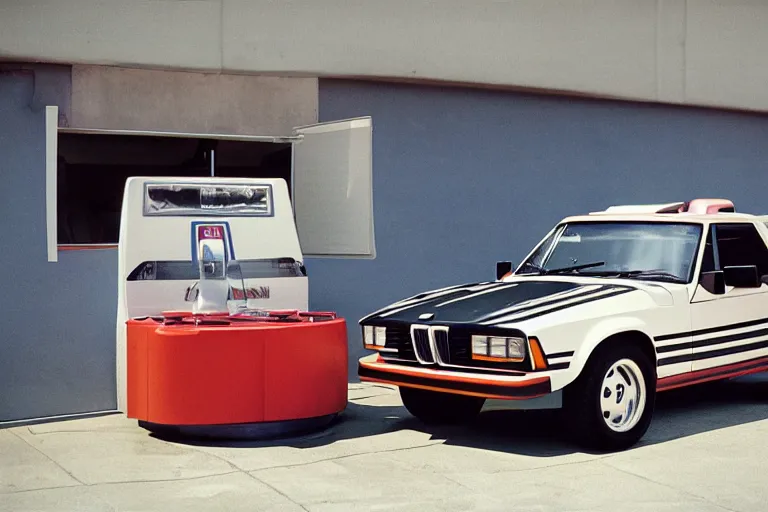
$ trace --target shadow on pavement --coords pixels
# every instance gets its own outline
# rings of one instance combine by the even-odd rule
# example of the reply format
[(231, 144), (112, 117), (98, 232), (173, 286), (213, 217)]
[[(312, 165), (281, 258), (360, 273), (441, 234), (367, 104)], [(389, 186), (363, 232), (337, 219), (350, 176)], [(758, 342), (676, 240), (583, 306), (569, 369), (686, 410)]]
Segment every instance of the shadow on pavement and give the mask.
[[(359, 439), (404, 430), (411, 430), (429, 434), (432, 440), (441, 441), (445, 444), (538, 457), (550, 457), (585, 451), (568, 440), (567, 425), (558, 411), (496, 411), (483, 413), (470, 424), (459, 426), (427, 426), (410, 415), (404, 407), (367, 405), (350, 402), (344, 413), (329, 427), (322, 431), (298, 437), (256, 441), (220, 441), (162, 437), (164, 440), (192, 445), (252, 448), (272, 446), (287, 446), (301, 449), (328, 445), (342, 440)], [(653, 421), (649, 430), (636, 448), (757, 421), (768, 419), (768, 375), (759, 375), (659, 393)]]

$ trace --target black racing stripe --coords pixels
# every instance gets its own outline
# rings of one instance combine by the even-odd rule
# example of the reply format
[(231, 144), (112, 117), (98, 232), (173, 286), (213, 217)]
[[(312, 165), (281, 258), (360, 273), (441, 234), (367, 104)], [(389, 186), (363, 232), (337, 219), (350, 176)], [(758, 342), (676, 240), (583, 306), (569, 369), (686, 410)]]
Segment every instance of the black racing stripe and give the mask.
[(540, 382), (522, 387), (516, 387), (497, 385), (490, 385), (478, 383), (470, 383), (459, 381), (447, 381), (418, 376), (406, 375), (368, 368), (358, 364), (358, 376), (397, 383), (428, 386), (447, 390), (462, 391), (515, 398), (525, 398), (551, 393), (551, 385), (549, 381)]
[(613, 292), (597, 297), (592, 297), (575, 302), (556, 307), (550, 309), (525, 316), (498, 323), (519, 323), (533, 319), (538, 317), (574, 307), (593, 302), (618, 296), (624, 294), (637, 290), (636, 288), (627, 288), (625, 289), (619, 289)]
[(568, 282), (523, 280), (517, 283), (494, 283), (482, 289), (469, 290), (463, 289), (441, 297), (432, 296), (413, 305), (403, 306), (393, 310), (388, 307), (389, 312), (381, 313), (381, 321), (391, 319), (407, 323), (422, 322), (420, 316), (429, 312), (432, 317), (428, 322), (433, 324), (444, 323), (477, 323), (477, 319), (513, 306), (526, 304), (537, 298), (549, 298), (558, 293), (579, 288), (583, 285)]
[(548, 365), (547, 371), (548, 370), (558, 370), (565, 369), (569, 368), (570, 364), (571, 363), (565, 362), (564, 363), (560, 363), (552, 364)]
[(673, 345), (658, 347), (656, 349), (659, 354), (663, 353), (672, 352), (679, 350), (688, 349), (692, 347), (691, 342), (686, 342), (682, 343), (678, 343)]
[(734, 334), (721, 336), (702, 340), (698, 340), (691, 342), (681, 343), (663, 347), (658, 347), (656, 352), (661, 353), (670, 352), (687, 348), (699, 348), (727, 343), (735, 341), (745, 340), (764, 336), (768, 336), (768, 328)]
[(764, 336), (768, 336), (768, 328), (728, 335), (702, 340), (697, 340), (692, 343), (692, 348), (699, 348), (721, 344), (736, 341), (744, 340)]
[[(438, 291), (428, 292), (422, 293), (400, 301), (399, 304), (393, 304), (385, 307), (363, 318), (361, 322), (368, 321), (402, 308), (415, 308), (436, 300), (445, 301), (476, 293), (468, 289), (480, 286), (489, 286), (485, 289), (492, 289), (490, 281), (485, 283), (471, 283), (449, 287)], [(499, 282), (498, 285), (504, 284), (509, 285), (509, 283), (503, 283)]]
[(490, 321), (495, 321), (501, 318), (507, 317), (535, 309), (561, 303), (568, 300), (590, 296), (610, 288), (609, 286), (603, 285), (596, 289), (572, 294), (566, 297), (558, 297), (537, 303), (522, 307), (518, 309), (502, 313), (495, 313), (476, 320), (478, 323), (482, 323)]
[[(387, 310), (397, 309), (401, 307), (406, 307), (401, 303), (406, 303), (412, 301), (418, 301), (414, 304), (420, 303), (422, 301), (428, 301), (434, 298), (441, 298), (449, 292), (461, 291), (470, 288), (481, 286), (487, 286), (493, 284), (492, 282), (477, 282), (473, 283), (466, 283), (442, 288), (430, 291), (423, 292), (397, 302), (402, 304), (386, 306), (384, 313)], [(495, 283), (499, 285), (503, 283)]]
[(688, 348), (695, 348), (710, 347), (714, 345), (720, 345), (734, 341), (746, 340), (763, 336), (768, 336), (768, 328), (764, 329), (759, 329), (755, 331), (742, 332), (735, 334), (727, 334), (724, 336), (718, 336), (714, 338), (708, 338), (704, 340), (697, 340), (693, 342), (677, 343), (663, 347), (657, 347), (656, 352), (663, 354), (667, 352), (673, 352), (676, 350), (682, 350)]
[(692, 354), (687, 354), (660, 359), (657, 366), (661, 366), (685, 362), (689, 362), (702, 360), (756, 350), (764, 348), (768, 348), (768, 340), (757, 342), (714, 350)]
[(574, 351), (569, 351), (565, 352), (560, 352), (547, 355), (547, 359), (553, 359), (563, 357), (567, 357), (572, 356), (574, 355)]
[(671, 334), (662, 335), (654, 337), (654, 341), (665, 341), (685, 337), (690, 337), (720, 332), (730, 330), (755, 326), (768, 323), (768, 318), (762, 318), (753, 320), (698, 330)]

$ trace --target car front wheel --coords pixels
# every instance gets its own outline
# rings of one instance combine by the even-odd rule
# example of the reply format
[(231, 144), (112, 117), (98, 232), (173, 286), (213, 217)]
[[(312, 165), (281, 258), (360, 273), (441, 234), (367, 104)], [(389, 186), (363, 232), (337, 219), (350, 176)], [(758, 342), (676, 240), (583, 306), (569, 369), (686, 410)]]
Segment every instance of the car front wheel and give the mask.
[(483, 398), (404, 387), (400, 387), (399, 392), (404, 405), (411, 414), (426, 424), (454, 424), (468, 422), (475, 418), (480, 412), (485, 402)]
[(585, 367), (577, 380), (565, 389), (564, 399), (569, 429), (579, 443), (588, 448), (609, 451), (625, 450), (635, 444), (644, 436), (650, 425), (655, 404), (656, 390), (656, 375), (654, 366), (642, 350), (636, 345), (613, 344), (596, 352)]

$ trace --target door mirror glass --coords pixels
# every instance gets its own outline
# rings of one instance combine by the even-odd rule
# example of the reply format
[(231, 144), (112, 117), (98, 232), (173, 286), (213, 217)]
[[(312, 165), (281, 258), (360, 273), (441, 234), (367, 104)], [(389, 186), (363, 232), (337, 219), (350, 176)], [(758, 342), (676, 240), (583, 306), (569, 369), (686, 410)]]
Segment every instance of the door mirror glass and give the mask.
[(512, 271), (512, 263), (508, 261), (501, 261), (496, 263), (496, 279), (499, 280), (503, 277), (508, 273)]
[(724, 271), (711, 271), (709, 272), (702, 272), (700, 276), (699, 283), (702, 287), (710, 293), (718, 295), (725, 293)]
[(758, 288), (762, 285), (758, 275), (757, 266), (753, 265), (745, 265), (741, 266), (727, 266), (723, 268), (725, 285), (740, 288)]

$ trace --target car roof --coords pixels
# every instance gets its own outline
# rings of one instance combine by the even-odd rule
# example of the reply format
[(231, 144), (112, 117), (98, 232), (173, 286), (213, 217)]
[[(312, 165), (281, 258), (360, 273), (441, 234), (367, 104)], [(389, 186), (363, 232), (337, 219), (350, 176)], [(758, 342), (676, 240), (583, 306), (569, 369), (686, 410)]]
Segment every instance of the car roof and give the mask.
[(696, 214), (691, 214), (682, 213), (678, 214), (594, 214), (570, 216), (563, 219), (562, 222), (603, 222), (608, 221), (613, 222), (617, 221), (622, 222), (661, 222), (694, 223), (727, 222), (768, 222), (768, 216), (758, 216), (750, 214), (738, 213)]
[(624, 205), (612, 206), (602, 211), (590, 212), (590, 214), (570, 216), (563, 219), (560, 223), (587, 222), (677, 222), (706, 224), (713, 222), (768, 222), (768, 215), (757, 215), (735, 211), (735, 205), (728, 199), (695, 199), (690, 201), (669, 203), (638, 205)]

